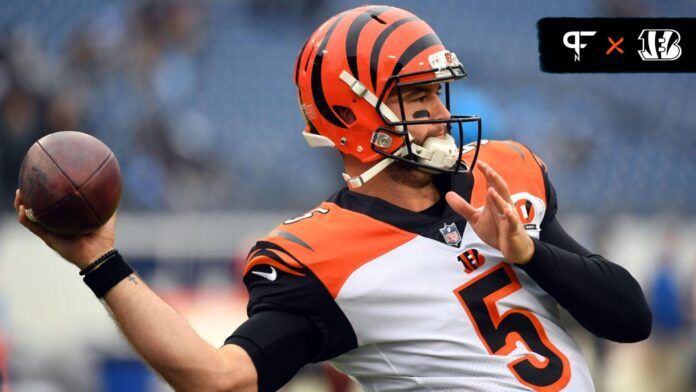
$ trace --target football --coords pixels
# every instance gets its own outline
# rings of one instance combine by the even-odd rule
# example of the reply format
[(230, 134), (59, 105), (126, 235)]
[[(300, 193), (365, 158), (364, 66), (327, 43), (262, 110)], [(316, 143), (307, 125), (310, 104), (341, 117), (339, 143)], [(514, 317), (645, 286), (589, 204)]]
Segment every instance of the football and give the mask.
[(115, 211), (120, 201), (122, 186), (120, 168), (115, 155), (104, 143), (92, 136), (81, 132), (66, 131), (53, 133), (43, 137), (32, 145), (26, 154), (20, 167), (19, 186), (22, 202), (26, 209), (27, 218), (53, 233), (72, 236), (90, 233), (108, 221)]

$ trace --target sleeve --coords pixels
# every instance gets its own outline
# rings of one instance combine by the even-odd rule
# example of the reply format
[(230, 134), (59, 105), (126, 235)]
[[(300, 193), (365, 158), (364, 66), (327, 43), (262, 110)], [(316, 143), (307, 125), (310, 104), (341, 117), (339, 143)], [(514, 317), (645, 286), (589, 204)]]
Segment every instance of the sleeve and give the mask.
[(534, 239), (535, 251), (531, 261), (521, 267), (547, 292), (551, 295), (585, 328), (596, 336), (619, 342), (634, 342), (646, 339), (650, 334), (652, 322), (652, 314), (640, 286), (627, 270), (601, 256), (588, 251), (567, 234), (555, 217), (556, 204), (554, 192), (546, 176), (545, 179), (553, 196), (549, 203), (549, 217), (544, 217), (540, 239)]
[(312, 361), (321, 349), (321, 333), (315, 325), (306, 317), (298, 314), (276, 311), (268, 311), (255, 314), (244, 323), (226, 340), (224, 344), (235, 344), (243, 348), (250, 356), (258, 374), (258, 391), (273, 391), (277, 390), (290, 380), (304, 365)]
[(225, 342), (239, 345), (248, 352), (257, 370), (259, 391), (275, 391), (286, 383), (307, 363), (323, 361), (337, 356), (357, 346), (357, 340), (351, 325), (321, 281), (299, 260), (274, 242), (260, 241), (252, 249), (248, 258), (244, 281), (249, 293), (247, 312), (250, 318), (229, 337)]
[[(534, 238), (535, 252), (530, 262), (520, 267), (562, 306), (568, 310), (579, 323), (596, 336), (620, 342), (632, 342), (646, 339), (650, 333), (652, 316), (641, 288), (628, 271), (600, 256), (586, 250), (566, 233), (557, 220), (558, 201), (545, 164), (529, 147), (514, 141), (492, 141), (481, 147), (480, 157), (493, 167), (507, 181), (511, 194), (528, 193), (538, 198), (544, 197), (545, 208), (539, 224), (540, 229), (538, 240)], [(486, 188), (485, 181), (476, 180), (476, 171), (471, 199), (472, 206), (477, 207), (485, 204)]]

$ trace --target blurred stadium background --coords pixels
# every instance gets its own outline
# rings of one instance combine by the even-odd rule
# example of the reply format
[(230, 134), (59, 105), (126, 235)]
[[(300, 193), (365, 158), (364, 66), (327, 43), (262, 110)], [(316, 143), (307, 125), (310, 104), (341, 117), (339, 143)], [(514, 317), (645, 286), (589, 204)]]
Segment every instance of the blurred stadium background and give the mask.
[[(125, 184), (118, 225), (118, 244), (147, 281), (187, 318), (206, 339), (219, 346), (244, 318), (245, 297), (239, 274), (242, 259), (253, 240), (284, 219), (304, 213), (341, 185), (339, 160), (329, 151), (309, 150), (299, 133), (303, 126), (291, 77), (295, 55), (313, 29), (328, 17), (364, 1), (290, 0), (170, 1), (0, 0), (0, 362), (6, 391), (153, 391), (168, 390), (132, 353), (99, 303), (79, 280), (75, 269), (62, 261), (16, 223), (11, 206), (20, 162), (29, 145), (45, 133), (63, 130), (84, 130), (104, 140), (120, 158)], [(623, 346), (591, 338), (569, 319), (568, 324), (591, 362), (598, 391), (696, 391), (696, 141), (696, 77), (692, 74), (630, 74), (558, 75), (539, 72), (535, 22), (544, 16), (611, 17), (633, 16), (696, 17), (696, 2), (647, 0), (531, 1), (384, 1), (411, 10), (430, 23), (466, 66), (471, 76), (453, 91), (456, 112), (482, 114), (485, 139), (514, 138), (531, 146), (547, 163), (561, 203), (560, 217), (569, 232), (590, 248), (627, 267), (639, 279), (654, 309), (653, 336), (646, 342)], [(338, 391), (323, 379), (323, 368), (311, 366), (286, 389), (293, 391)]]

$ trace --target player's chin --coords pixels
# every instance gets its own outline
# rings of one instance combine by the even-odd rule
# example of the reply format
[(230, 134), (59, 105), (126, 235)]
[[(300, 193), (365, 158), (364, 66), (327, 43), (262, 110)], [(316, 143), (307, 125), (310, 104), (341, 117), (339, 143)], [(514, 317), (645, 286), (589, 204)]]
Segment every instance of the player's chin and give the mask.
[(413, 188), (420, 189), (429, 186), (432, 182), (433, 173), (427, 171), (409, 163), (397, 161), (387, 168), (388, 175), (397, 183)]

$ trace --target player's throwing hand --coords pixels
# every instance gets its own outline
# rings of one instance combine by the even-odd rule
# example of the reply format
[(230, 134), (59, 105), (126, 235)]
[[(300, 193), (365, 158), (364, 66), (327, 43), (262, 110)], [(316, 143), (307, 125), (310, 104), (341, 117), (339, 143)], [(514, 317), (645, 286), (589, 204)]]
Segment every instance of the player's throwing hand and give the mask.
[(478, 166), (485, 177), (488, 187), (485, 207), (476, 209), (459, 195), (451, 191), (446, 194), (446, 199), (451, 208), (464, 217), (469, 223), (478, 236), (489, 245), (499, 250), (508, 261), (517, 264), (525, 264), (530, 261), (534, 252), (534, 243), (524, 229), (514, 208), (507, 184), (501, 176), (485, 162), (480, 161)]
[(39, 225), (32, 222), (27, 218), (24, 205), (23, 206), (20, 193), (17, 189), (14, 203), (14, 207), (18, 214), (18, 221), (24, 226), (41, 239), (64, 258), (82, 269), (109, 251), (114, 247), (115, 236), (114, 232), (116, 217), (115, 213), (108, 222), (93, 232), (82, 236), (65, 236), (52, 233), (44, 229)]

